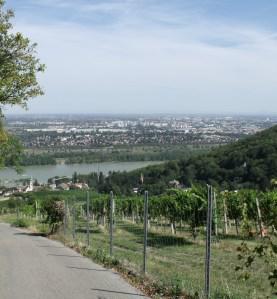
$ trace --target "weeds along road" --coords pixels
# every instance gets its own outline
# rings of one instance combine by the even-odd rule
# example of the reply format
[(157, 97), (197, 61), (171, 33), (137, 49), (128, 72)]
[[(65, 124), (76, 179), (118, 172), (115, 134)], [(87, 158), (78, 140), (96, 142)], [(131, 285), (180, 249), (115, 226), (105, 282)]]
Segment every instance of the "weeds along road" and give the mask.
[(80, 255), (68, 248), (64, 247), (61, 243), (49, 240), (40, 236), (35, 236), (18, 229), (12, 228), (6, 224), (0, 224), (0, 298), (3, 299), (130, 299), (142, 299), (146, 297), (126, 282), (117, 274), (105, 269)]

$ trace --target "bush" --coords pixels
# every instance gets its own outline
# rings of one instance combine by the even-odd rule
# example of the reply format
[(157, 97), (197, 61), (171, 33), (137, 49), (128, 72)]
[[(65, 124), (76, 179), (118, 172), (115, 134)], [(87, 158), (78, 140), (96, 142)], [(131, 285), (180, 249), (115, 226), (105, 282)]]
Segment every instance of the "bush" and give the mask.
[(13, 223), (12, 221), (12, 226), (17, 227), (23, 228), (27, 228), (29, 226), (26, 220), (24, 219), (19, 219), (15, 220)]
[(57, 232), (58, 228), (63, 222), (65, 211), (64, 202), (62, 201), (58, 198), (49, 198), (42, 202), (42, 212), (46, 214), (47, 215), (46, 222), (47, 223), (51, 226), (51, 230), (50, 234)]
[(112, 267), (119, 266), (119, 261), (114, 257), (109, 256), (106, 252), (105, 250), (99, 248), (95, 251), (89, 250), (87, 254), (93, 258), (96, 261), (102, 264), (107, 267)]

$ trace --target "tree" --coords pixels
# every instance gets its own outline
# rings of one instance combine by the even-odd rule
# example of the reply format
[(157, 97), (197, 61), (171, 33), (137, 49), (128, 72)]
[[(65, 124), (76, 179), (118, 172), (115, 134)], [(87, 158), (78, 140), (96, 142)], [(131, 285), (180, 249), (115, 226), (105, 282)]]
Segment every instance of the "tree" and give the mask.
[[(20, 33), (14, 33), (12, 24), (9, 20), (15, 16), (12, 10), (5, 10), (4, 8), (5, 0), (0, 0), (0, 154), (1, 152), (0, 166), (6, 163), (6, 159), (12, 159), (16, 163), (21, 150), (18, 142), (9, 134), (5, 130), (3, 126), (3, 108), (8, 105), (11, 106), (18, 105), (26, 109), (28, 100), (35, 97), (44, 94), (37, 80), (37, 73), (44, 71), (45, 67), (36, 56), (36, 43), (31, 43), (29, 39), (25, 37)], [(3, 154), (8, 153), (7, 157)]]
[(73, 174), (72, 179), (72, 181), (75, 185), (78, 181), (78, 176), (76, 170)]
[(56, 197), (52, 197), (50, 198), (46, 198), (42, 203), (42, 213), (46, 214), (47, 218), (46, 217), (46, 221), (51, 227), (50, 235), (51, 234), (56, 233), (58, 229), (62, 222), (63, 222), (65, 213), (64, 200), (61, 200), (61, 198)]
[(1, 122), (1, 117), (0, 120), (0, 167), (6, 165), (13, 165), (17, 166), (17, 170), (19, 170), (20, 155), (22, 151), (22, 147), (19, 141), (13, 136), (5, 132)]

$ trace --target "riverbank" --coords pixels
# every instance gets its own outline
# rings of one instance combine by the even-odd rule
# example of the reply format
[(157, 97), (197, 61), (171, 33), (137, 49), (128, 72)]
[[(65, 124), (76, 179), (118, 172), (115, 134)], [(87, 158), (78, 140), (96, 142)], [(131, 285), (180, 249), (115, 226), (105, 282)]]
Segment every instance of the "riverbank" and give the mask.
[(46, 183), (49, 178), (57, 176), (66, 176), (71, 177), (74, 172), (76, 172), (79, 174), (88, 174), (94, 172), (98, 173), (102, 172), (105, 176), (111, 171), (130, 171), (152, 165), (160, 164), (164, 162), (161, 161), (143, 161), (139, 162), (113, 162), (93, 163), (71, 164), (44, 165), (38, 166), (30, 166), (24, 167), (24, 174), (17, 174), (13, 168), (5, 168), (0, 170), (0, 178), (1, 184), (7, 184), (8, 182), (32, 177), (33, 179), (37, 179), (39, 183)]
[(32, 149), (25, 149), (24, 155), (22, 157), (22, 163), (24, 166), (41, 165), (55, 165), (60, 163), (69, 164), (112, 162), (133, 162), (156, 161), (165, 161), (186, 158), (198, 153), (209, 150), (214, 145), (206, 144), (201, 145), (189, 144), (174, 144), (154, 145), (149, 145), (116, 146), (97, 148), (75, 148), (77, 149), (70, 148), (66, 149), (62, 148)]

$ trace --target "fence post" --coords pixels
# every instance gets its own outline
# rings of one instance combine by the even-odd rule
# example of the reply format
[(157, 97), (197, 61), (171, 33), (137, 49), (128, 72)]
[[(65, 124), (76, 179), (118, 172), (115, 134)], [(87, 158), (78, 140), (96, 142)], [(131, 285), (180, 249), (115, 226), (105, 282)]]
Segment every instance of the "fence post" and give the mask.
[(227, 235), (228, 233), (228, 226), (227, 213), (227, 209), (226, 204), (225, 195), (223, 196), (223, 200), (224, 216), (224, 234)]
[(145, 191), (144, 202), (144, 236), (143, 259), (143, 271), (144, 275), (146, 273), (147, 255), (147, 246), (148, 228), (148, 191)]
[(262, 221), (261, 210), (260, 211), (259, 201), (257, 197), (256, 198), (256, 204), (258, 216), (258, 220), (260, 232), (260, 235), (263, 239), (264, 235), (264, 229)]
[(214, 210), (214, 223), (215, 235), (217, 238), (218, 234), (218, 224), (217, 209), (217, 202), (216, 193), (214, 190), (213, 194)]
[(17, 204), (16, 212), (17, 222), (19, 221), (19, 209)]
[(75, 242), (76, 236), (76, 211), (75, 202), (73, 202), (73, 215), (72, 215), (73, 217), (73, 221), (72, 226), (73, 224), (72, 231), (73, 239)]
[(208, 185), (208, 205), (207, 214), (206, 233), (206, 249), (205, 268), (205, 295), (206, 299), (210, 299), (210, 272), (211, 248), (211, 243), (212, 223), (212, 211), (213, 195), (213, 190), (212, 186)]
[(111, 191), (110, 194), (110, 256), (114, 255), (113, 254), (113, 221), (114, 221), (113, 217), (114, 211), (114, 204), (113, 191)]
[(64, 200), (64, 237), (66, 237), (67, 223), (67, 202), (68, 201)]
[(35, 217), (37, 221), (39, 219), (38, 210), (38, 202), (39, 201), (35, 200), (35, 212), (36, 216)]
[(89, 212), (89, 191), (87, 191), (87, 205), (86, 209), (87, 223), (87, 244), (88, 248), (90, 244), (90, 232), (89, 219), (90, 221)]

